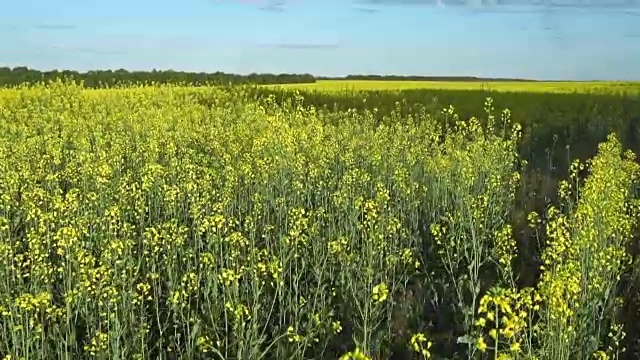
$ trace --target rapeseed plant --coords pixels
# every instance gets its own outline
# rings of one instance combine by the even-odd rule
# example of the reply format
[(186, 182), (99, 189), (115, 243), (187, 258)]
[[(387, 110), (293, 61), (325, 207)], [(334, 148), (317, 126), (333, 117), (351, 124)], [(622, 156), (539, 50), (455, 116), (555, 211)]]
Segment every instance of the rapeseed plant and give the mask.
[[(539, 358), (566, 357), (584, 340), (583, 354), (616, 354), (624, 332), (618, 325), (587, 316), (590, 310), (609, 320), (615, 307), (614, 287), (628, 258), (624, 248), (634, 224), (629, 188), (637, 171), (615, 141), (607, 142), (591, 165), (592, 175), (584, 184), (573, 177), (559, 189), (566, 204), (547, 215), (545, 265), (542, 284), (535, 289), (515, 289), (514, 263), (518, 253), (508, 215), (514, 203), (514, 191), (519, 181), (517, 148), (521, 129), (505, 110), (496, 120), (492, 100), (487, 100), (487, 119), (460, 120), (453, 107), (446, 108), (447, 125), (426, 113), (411, 118), (403, 114), (400, 102), (388, 121), (379, 121), (375, 112), (329, 112), (304, 105), (300, 96), (278, 106), (274, 99), (256, 102), (242, 89), (133, 86), (91, 91), (64, 81), (23, 87), (0, 92), (0, 295), (0, 355), (15, 358), (196, 358), (291, 359), (335, 357), (336, 344), (353, 341), (352, 350), (341, 358), (389, 358), (398, 326), (407, 337), (398, 341), (409, 351), (422, 358), (436, 357), (436, 340), (426, 336), (419, 293), (452, 313), (470, 337), (460, 334), (470, 358), (483, 351), (499, 357), (532, 355), (539, 348)], [(488, 269), (498, 269), (496, 284), (486, 283), (483, 276)], [(606, 345), (585, 336), (612, 333)], [(430, 255), (424, 230), (430, 228), (435, 250)], [(485, 293), (494, 284), (506, 288)]]

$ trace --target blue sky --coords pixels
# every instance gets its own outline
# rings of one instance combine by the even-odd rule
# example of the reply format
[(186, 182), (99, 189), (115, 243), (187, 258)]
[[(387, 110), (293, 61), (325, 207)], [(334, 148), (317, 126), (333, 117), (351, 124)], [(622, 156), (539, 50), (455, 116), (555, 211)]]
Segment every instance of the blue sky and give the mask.
[(192, 71), (247, 73), (254, 72), (282, 72), (337, 76), (349, 74), (454, 75), (548, 79), (617, 79), (640, 80), (640, 0), (243, 0), (45, 0), (14, 0), (4, 5), (0, 17), (0, 66), (27, 66), (39, 69), (124, 69), (133, 70), (170, 69)]

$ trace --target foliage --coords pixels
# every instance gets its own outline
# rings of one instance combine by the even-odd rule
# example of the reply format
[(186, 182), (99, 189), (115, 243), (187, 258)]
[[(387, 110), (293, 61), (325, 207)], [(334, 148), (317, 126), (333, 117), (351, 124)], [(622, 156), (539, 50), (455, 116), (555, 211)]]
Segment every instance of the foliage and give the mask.
[(78, 83), (90, 88), (101, 88), (140, 83), (151, 84), (185, 84), (191, 86), (240, 84), (250, 83), (255, 84), (312, 83), (316, 80), (311, 74), (258, 74), (240, 75), (221, 72), (209, 73), (201, 73), (167, 70), (139, 71), (128, 71), (124, 69), (88, 71), (83, 73), (69, 70), (40, 71), (23, 67), (14, 68), (2, 67), (0, 71), (0, 87), (11, 87), (29, 83), (48, 82), (60, 79), (73, 79)]

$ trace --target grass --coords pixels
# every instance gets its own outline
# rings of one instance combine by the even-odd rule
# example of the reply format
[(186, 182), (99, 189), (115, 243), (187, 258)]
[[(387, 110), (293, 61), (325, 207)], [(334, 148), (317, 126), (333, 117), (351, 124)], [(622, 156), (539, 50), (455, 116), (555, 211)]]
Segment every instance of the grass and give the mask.
[(315, 83), (299, 84), (264, 85), (270, 87), (281, 87), (287, 89), (293, 89), (327, 91), (362, 90), (392, 90), (425, 89), (468, 90), (516, 91), (521, 92), (546, 92), (557, 93), (590, 92), (606, 93), (615, 92), (629, 92), (640, 94), (640, 82), (554, 82), (467, 82), (423, 81), (389, 81), (347, 80), (320, 80)]

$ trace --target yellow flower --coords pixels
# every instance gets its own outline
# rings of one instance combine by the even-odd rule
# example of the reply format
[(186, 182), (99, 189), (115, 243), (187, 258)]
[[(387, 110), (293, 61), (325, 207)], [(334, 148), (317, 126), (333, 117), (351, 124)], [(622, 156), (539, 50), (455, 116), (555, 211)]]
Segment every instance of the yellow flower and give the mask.
[(480, 327), (484, 327), (486, 324), (486, 319), (484, 318), (478, 318), (480, 319), (476, 320), (476, 326)]
[(381, 303), (385, 301), (387, 299), (388, 295), (388, 288), (386, 284), (382, 283), (375, 286), (374, 285), (372, 297), (375, 302)]
[(297, 343), (302, 341), (302, 336), (296, 333), (293, 327), (294, 326), (289, 326), (287, 330), (288, 340), (290, 342), (295, 342)]
[(492, 312), (488, 312), (486, 316), (487, 320), (492, 321), (496, 320), (495, 319), (495, 314)]
[(502, 332), (504, 336), (508, 339), (514, 336), (514, 332), (513, 329), (509, 328), (507, 328), (502, 331)]
[(430, 358), (431, 354), (429, 350), (432, 346), (432, 342), (427, 340), (426, 336), (422, 333), (418, 333), (413, 335), (410, 341), (411, 346), (413, 350), (423, 355), (424, 358)]
[(477, 340), (476, 345), (477, 349), (481, 351), (481, 352), (485, 352), (487, 348), (487, 346), (486, 342), (485, 342), (483, 337), (479, 337)]
[(333, 321), (332, 324), (332, 329), (334, 334), (337, 334), (341, 332), (342, 331), (342, 327), (340, 321)]
[(595, 359), (602, 360), (608, 360), (609, 358), (609, 357), (604, 351), (600, 350), (593, 354)]
[(356, 347), (356, 349), (341, 356), (339, 360), (371, 360), (371, 358), (361, 351), (359, 347)]

